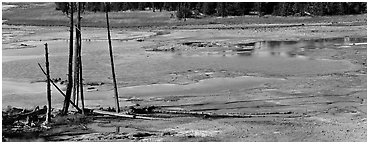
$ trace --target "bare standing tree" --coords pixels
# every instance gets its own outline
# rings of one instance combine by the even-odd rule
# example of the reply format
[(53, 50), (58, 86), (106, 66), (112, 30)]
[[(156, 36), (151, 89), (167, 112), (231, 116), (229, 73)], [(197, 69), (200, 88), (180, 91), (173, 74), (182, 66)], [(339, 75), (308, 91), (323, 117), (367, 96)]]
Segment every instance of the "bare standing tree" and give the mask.
[(69, 54), (68, 72), (68, 82), (67, 87), (66, 94), (62, 111), (62, 114), (65, 115), (68, 113), (69, 104), (70, 98), (71, 100), (71, 96), (73, 85), (73, 79), (72, 75), (73, 71), (73, 30), (74, 26), (73, 19), (74, 3), (72, 1), (70, 4), (70, 37)]
[[(80, 34), (81, 32), (79, 28), (80, 23), (80, 19), (79, 6), (78, 6), (77, 18), (77, 24), (75, 28), (76, 30), (75, 34), (76, 38), (74, 50), (75, 53), (74, 58), (74, 81), (73, 92), (71, 97), (73, 102), (77, 104), (78, 107), (79, 86), (79, 56), (80, 42)], [(79, 3), (77, 4), (80, 5)]]
[[(78, 107), (78, 99), (79, 93), (78, 95), (79, 87), (79, 56), (78, 58), (79, 45), (80, 41), (79, 40), (79, 31), (78, 26), (74, 29), (76, 29), (76, 38), (74, 50), (75, 51), (74, 60), (74, 79), (73, 92), (71, 98), (73, 102), (77, 104)], [(77, 18), (77, 22), (78, 24), (78, 20)]]
[[(82, 46), (81, 29), (81, 19), (82, 19), (81, 15), (82, 7), (83, 7), (81, 2), (78, 2), (78, 6), (77, 21), (77, 33), (78, 39), (77, 37), (78, 42), (77, 55), (78, 55), (77, 58), (78, 66), (76, 71), (78, 71), (79, 76), (76, 76), (78, 80), (76, 81), (79, 82), (80, 90), (81, 102), (82, 110), (82, 114), (84, 114), (84, 105), (83, 88), (82, 70), (82, 58), (81, 53), (82, 49), (81, 45)], [(78, 102), (78, 95), (77, 96), (77, 104)], [(78, 90), (78, 87), (77, 85), (77, 89)], [(77, 91), (77, 93), (79, 92)]]
[(107, 27), (108, 35), (109, 49), (111, 61), (112, 73), (114, 87), (114, 91), (116, 106), (116, 111), (118, 114), (120, 110), (119, 109), (119, 105), (118, 94), (116, 81), (115, 74), (114, 66), (114, 62), (113, 59), (114, 61), (113, 55), (111, 41), (109, 23), (108, 12), (110, 9), (109, 3), (107, 1), (105, 4), (106, 17)]
[(48, 53), (48, 46), (47, 48), (48, 44), (47, 43), (43, 44), (45, 45), (45, 55), (46, 63), (45, 61), (46, 69), (47, 85), (47, 112), (45, 124), (48, 124), (51, 120), (51, 93), (50, 76), (49, 66)]

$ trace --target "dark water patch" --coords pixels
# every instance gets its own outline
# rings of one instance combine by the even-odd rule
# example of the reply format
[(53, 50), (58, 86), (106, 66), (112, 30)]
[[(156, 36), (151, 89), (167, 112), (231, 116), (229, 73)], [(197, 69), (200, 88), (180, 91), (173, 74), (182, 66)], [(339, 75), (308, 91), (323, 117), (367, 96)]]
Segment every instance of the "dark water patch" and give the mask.
[(171, 33), (170, 31), (160, 31), (156, 32), (157, 37), (158, 36), (163, 35), (167, 35)]
[(29, 138), (21, 137), (19, 138), (5, 138), (4, 137), (3, 142), (45, 142), (48, 141), (44, 138), (39, 138), (33, 137), (35, 138)]
[(193, 55), (185, 55), (185, 54), (173, 56), (170, 63), (185, 63), (181, 66), (191, 63), (195, 67), (206, 67), (210, 66), (214, 69), (221, 68), (225, 69), (249, 72), (253, 72), (274, 75), (288, 75), (311, 74), (316, 74), (348, 71), (358, 69), (355, 65), (346, 60), (314, 59), (305, 55), (305, 51), (313, 49), (337, 48), (343, 45), (349, 46), (358, 43), (366, 42), (366, 38), (360, 38), (343, 37), (339, 38), (313, 39), (308, 40), (290, 41), (265, 41), (250, 43), (241, 43), (235, 44), (233, 52), (237, 54), (230, 54), (225, 51), (216, 53), (211, 55), (202, 53)]
[(131, 133), (139, 131), (137, 130), (139, 129), (129, 127), (129, 126), (123, 124), (126, 122), (118, 120), (114, 119), (112, 119), (114, 120), (98, 121), (95, 120), (95, 121), (87, 125), (88, 128), (93, 130), (94, 131), (101, 133), (123, 133), (121, 132), (127, 133)]
[(33, 132), (21, 131), (17, 131), (9, 133), (9, 132), (5, 130), (5, 132), (3, 129), (3, 135), (2, 142), (45, 142), (46, 140), (46, 139), (40, 136), (40, 132)]
[(363, 44), (361, 43), (366, 43), (367, 41), (366, 37), (362, 38), (352, 37), (341, 37), (337, 38), (333, 38), (313, 39), (308, 40), (290, 41), (264, 41), (252, 43), (245, 43), (237, 44), (236, 46), (246, 47), (250, 47), (255, 50), (255, 51), (251, 53), (243, 54), (240, 56), (277, 56), (297, 58), (305, 57), (306, 58), (303, 54), (304, 51), (308, 49), (316, 49), (333, 48), (337, 48), (337, 46), (344, 46), (355, 45), (356, 43)]

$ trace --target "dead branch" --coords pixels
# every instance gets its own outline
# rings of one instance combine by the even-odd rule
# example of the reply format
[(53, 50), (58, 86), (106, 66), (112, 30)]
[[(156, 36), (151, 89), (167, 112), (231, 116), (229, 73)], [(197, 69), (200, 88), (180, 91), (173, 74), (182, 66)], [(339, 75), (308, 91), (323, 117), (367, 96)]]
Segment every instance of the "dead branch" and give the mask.
[[(65, 97), (66, 97), (66, 96), (58, 86), (51, 80), (50, 81), (59, 92)], [(82, 112), (82, 110), (77, 106), (69, 99), (69, 102), (80, 112)], [(46, 75), (46, 73), (43, 69), (41, 65), (38, 63), (39, 66), (43, 73)]]
[(43, 109), (38, 109), (38, 107), (36, 107), (33, 111), (25, 113), (13, 114), (4, 114), (4, 111), (3, 114), (3, 124), (13, 124), (15, 120), (16, 121), (24, 119), (27, 119), (27, 117), (31, 117), (33, 116), (46, 114), (47, 110), (47, 109), (46, 105)]
[(129, 118), (139, 119), (152, 120), (166, 120), (168, 119), (159, 118), (147, 117), (141, 116), (131, 115), (119, 113), (114, 112), (110, 112), (99, 110), (93, 110), (92, 112), (97, 114), (108, 115), (120, 117)]

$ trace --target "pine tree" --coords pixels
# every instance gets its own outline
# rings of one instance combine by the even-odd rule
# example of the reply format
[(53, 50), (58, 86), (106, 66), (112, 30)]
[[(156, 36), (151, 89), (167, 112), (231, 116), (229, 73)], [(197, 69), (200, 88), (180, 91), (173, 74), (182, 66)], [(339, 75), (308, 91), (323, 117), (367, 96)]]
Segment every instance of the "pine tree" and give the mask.
[(202, 8), (202, 13), (204, 13), (206, 15), (212, 15), (216, 13), (215, 9), (216, 7), (216, 3), (212, 2), (204, 2)]
[(219, 16), (225, 17), (227, 15), (226, 6), (226, 2), (218, 2), (217, 5), (216, 9), (218, 17)]

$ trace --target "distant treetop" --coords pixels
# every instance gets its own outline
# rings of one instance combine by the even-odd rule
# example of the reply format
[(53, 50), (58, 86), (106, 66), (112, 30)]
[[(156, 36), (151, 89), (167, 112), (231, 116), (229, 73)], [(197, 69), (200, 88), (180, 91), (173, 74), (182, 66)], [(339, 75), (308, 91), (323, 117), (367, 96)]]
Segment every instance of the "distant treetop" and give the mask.
[[(311, 16), (318, 15), (316, 16), (333, 15), (362, 14), (367, 12), (367, 2), (112, 2), (110, 5), (110, 11), (145, 10), (160, 11), (164, 10), (169, 11), (177, 11), (177, 18), (184, 18), (197, 17), (198, 15), (219, 16), (234, 16), (255, 14), (260, 16), (270, 14), (268, 15), (285, 16), (302, 16), (307, 15)], [(103, 2), (88, 2), (84, 4), (84, 10), (96, 12), (105, 11), (105, 6)], [(68, 3), (64, 2), (56, 2), (56, 10), (60, 10), (68, 14)]]

